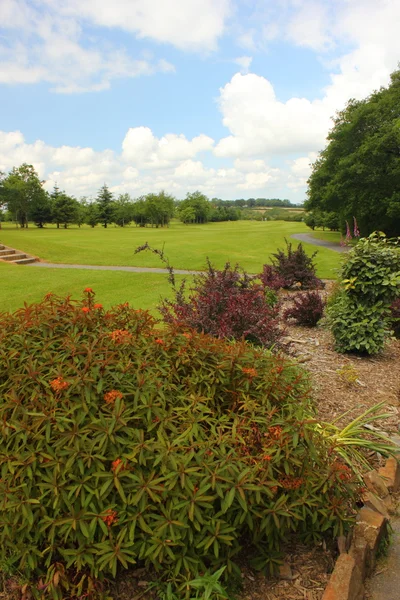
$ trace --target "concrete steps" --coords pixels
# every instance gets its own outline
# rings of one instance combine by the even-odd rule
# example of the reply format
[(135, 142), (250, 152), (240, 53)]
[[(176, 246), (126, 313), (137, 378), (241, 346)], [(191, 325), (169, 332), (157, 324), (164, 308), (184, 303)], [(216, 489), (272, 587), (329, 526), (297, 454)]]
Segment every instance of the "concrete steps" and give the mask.
[(0, 245), (0, 260), (6, 261), (15, 264), (27, 264), (31, 263), (36, 262), (36, 258), (32, 256), (1, 244)]

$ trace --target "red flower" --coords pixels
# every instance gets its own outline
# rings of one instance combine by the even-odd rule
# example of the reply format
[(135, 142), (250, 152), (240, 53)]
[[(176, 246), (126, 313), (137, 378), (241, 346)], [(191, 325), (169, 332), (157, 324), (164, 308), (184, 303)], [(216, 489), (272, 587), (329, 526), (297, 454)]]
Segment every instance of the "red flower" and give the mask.
[(264, 461), (271, 461), (271, 456), (269, 455), (264, 455), (263, 458)]
[(117, 517), (118, 513), (115, 511), (111, 509), (107, 509), (101, 518), (102, 518), (103, 522), (109, 527), (114, 524), (118, 521)]
[(83, 307), (82, 310), (82, 312), (86, 313), (86, 314), (90, 312), (90, 308), (88, 307)]
[(66, 381), (60, 376), (58, 377), (49, 383), (51, 387), (54, 391), (58, 392), (62, 391), (68, 388), (70, 384)]
[(93, 292), (92, 288), (88, 287), (84, 289), (84, 292), (89, 293), (93, 293)]
[(154, 340), (156, 341), (155, 342), (160, 345), (165, 345), (165, 341), (159, 338), (158, 338)]
[(112, 391), (108, 392), (104, 395), (104, 399), (107, 404), (113, 404), (117, 399), (121, 399), (124, 397), (123, 396), (122, 392), (115, 390), (110, 390)]
[(94, 306), (95, 309), (102, 309), (103, 307), (104, 306), (100, 303), (95, 303)]

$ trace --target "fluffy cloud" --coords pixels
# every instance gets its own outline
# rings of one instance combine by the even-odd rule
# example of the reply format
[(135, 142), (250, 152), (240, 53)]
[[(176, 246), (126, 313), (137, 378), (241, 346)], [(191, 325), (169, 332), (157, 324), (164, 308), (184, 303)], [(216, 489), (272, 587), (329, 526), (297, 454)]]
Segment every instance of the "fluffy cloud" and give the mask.
[(141, 38), (150, 38), (158, 42), (169, 43), (180, 49), (200, 51), (210, 51), (216, 48), (217, 41), (224, 31), (226, 20), (230, 13), (230, 0), (163, 0), (137, 0), (133, 1), (119, 0), (84, 0), (66, 0), (62, 3), (57, 0), (46, 0), (47, 5), (62, 12), (64, 15), (86, 20), (99, 26), (108, 27), (116, 27), (135, 34)]

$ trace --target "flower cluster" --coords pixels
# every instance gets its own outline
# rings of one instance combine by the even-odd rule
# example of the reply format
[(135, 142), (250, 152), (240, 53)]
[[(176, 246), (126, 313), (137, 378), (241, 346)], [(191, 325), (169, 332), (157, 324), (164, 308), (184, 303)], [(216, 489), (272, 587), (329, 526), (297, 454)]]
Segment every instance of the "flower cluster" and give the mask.
[(53, 390), (57, 392), (63, 391), (69, 387), (69, 383), (62, 378), (62, 376), (58, 376), (58, 377), (50, 382), (50, 385)]
[(123, 470), (127, 468), (121, 458), (117, 458), (116, 460), (112, 461), (112, 465), (111, 469), (114, 473), (118, 471)]
[(82, 308), (82, 312), (86, 313), (86, 314), (90, 312), (90, 308), (85, 306), (85, 307)]
[(248, 368), (242, 367), (242, 372), (250, 377), (250, 378), (258, 376), (257, 375), (257, 371), (253, 368)]
[(165, 345), (165, 341), (164, 340), (160, 338), (156, 338), (155, 341), (158, 345), (163, 346)]
[(102, 518), (103, 522), (109, 527), (114, 524), (118, 522), (118, 520), (117, 515), (118, 515), (117, 511), (111, 509), (107, 509), (101, 518)]
[(283, 477), (285, 478), (279, 479), (279, 481), (280, 485), (285, 489), (298, 489), (304, 482), (303, 478), (299, 477), (292, 478), (288, 477)]
[(281, 437), (282, 433), (282, 427), (278, 425), (279, 426), (271, 426), (268, 430), (270, 437), (274, 439), (278, 439)]
[(113, 341), (118, 344), (129, 343), (132, 339), (132, 335), (129, 331), (125, 330), (118, 330), (111, 331), (110, 336)]
[(118, 399), (122, 399), (123, 397), (123, 393), (117, 390), (111, 390), (104, 395), (104, 399), (107, 404), (112, 404)]
[(332, 472), (337, 474), (338, 479), (342, 481), (346, 482), (352, 479), (352, 472), (350, 468), (342, 463), (338, 461), (336, 461), (331, 465)]

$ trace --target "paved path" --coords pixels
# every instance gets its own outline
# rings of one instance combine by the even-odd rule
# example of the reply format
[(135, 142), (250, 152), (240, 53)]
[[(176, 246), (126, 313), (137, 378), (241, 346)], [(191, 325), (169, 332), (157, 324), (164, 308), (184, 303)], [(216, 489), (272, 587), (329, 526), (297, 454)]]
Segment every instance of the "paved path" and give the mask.
[[(149, 268), (145, 267), (113, 266), (85, 265), (42, 262), (35, 262), (25, 266), (33, 267), (71, 269), (103, 270), (106, 271), (120, 271), (140, 273), (160, 273), (167, 274), (168, 270), (164, 268)], [(322, 246), (333, 250), (340, 253), (349, 251), (349, 247), (343, 247), (333, 242), (318, 239), (313, 237), (308, 234), (292, 234), (291, 238), (318, 246)], [(192, 275), (201, 273), (201, 271), (174, 269), (174, 274)]]
[(337, 252), (341, 253), (348, 252), (351, 248), (347, 246), (341, 246), (334, 242), (319, 239), (312, 236), (308, 234), (304, 234), (300, 233), (301, 234), (291, 234), (291, 238), (318, 246), (325, 247)]
[[(82, 269), (93, 270), (116, 271), (120, 271), (140, 273), (162, 273), (167, 274), (169, 270), (162, 268), (132, 267), (126, 266), (107, 266), (91, 265), (69, 264), (42, 262), (35, 262), (25, 266), (34, 267), (52, 268), (69, 269)], [(174, 274), (197, 274), (202, 273), (199, 271), (194, 271), (174, 269)]]
[(393, 528), (393, 534), (391, 537), (391, 543), (388, 549), (388, 556), (379, 563), (376, 572), (368, 583), (367, 588), (369, 593), (367, 597), (371, 600), (398, 600), (400, 597), (400, 519), (398, 517), (390, 522)]

